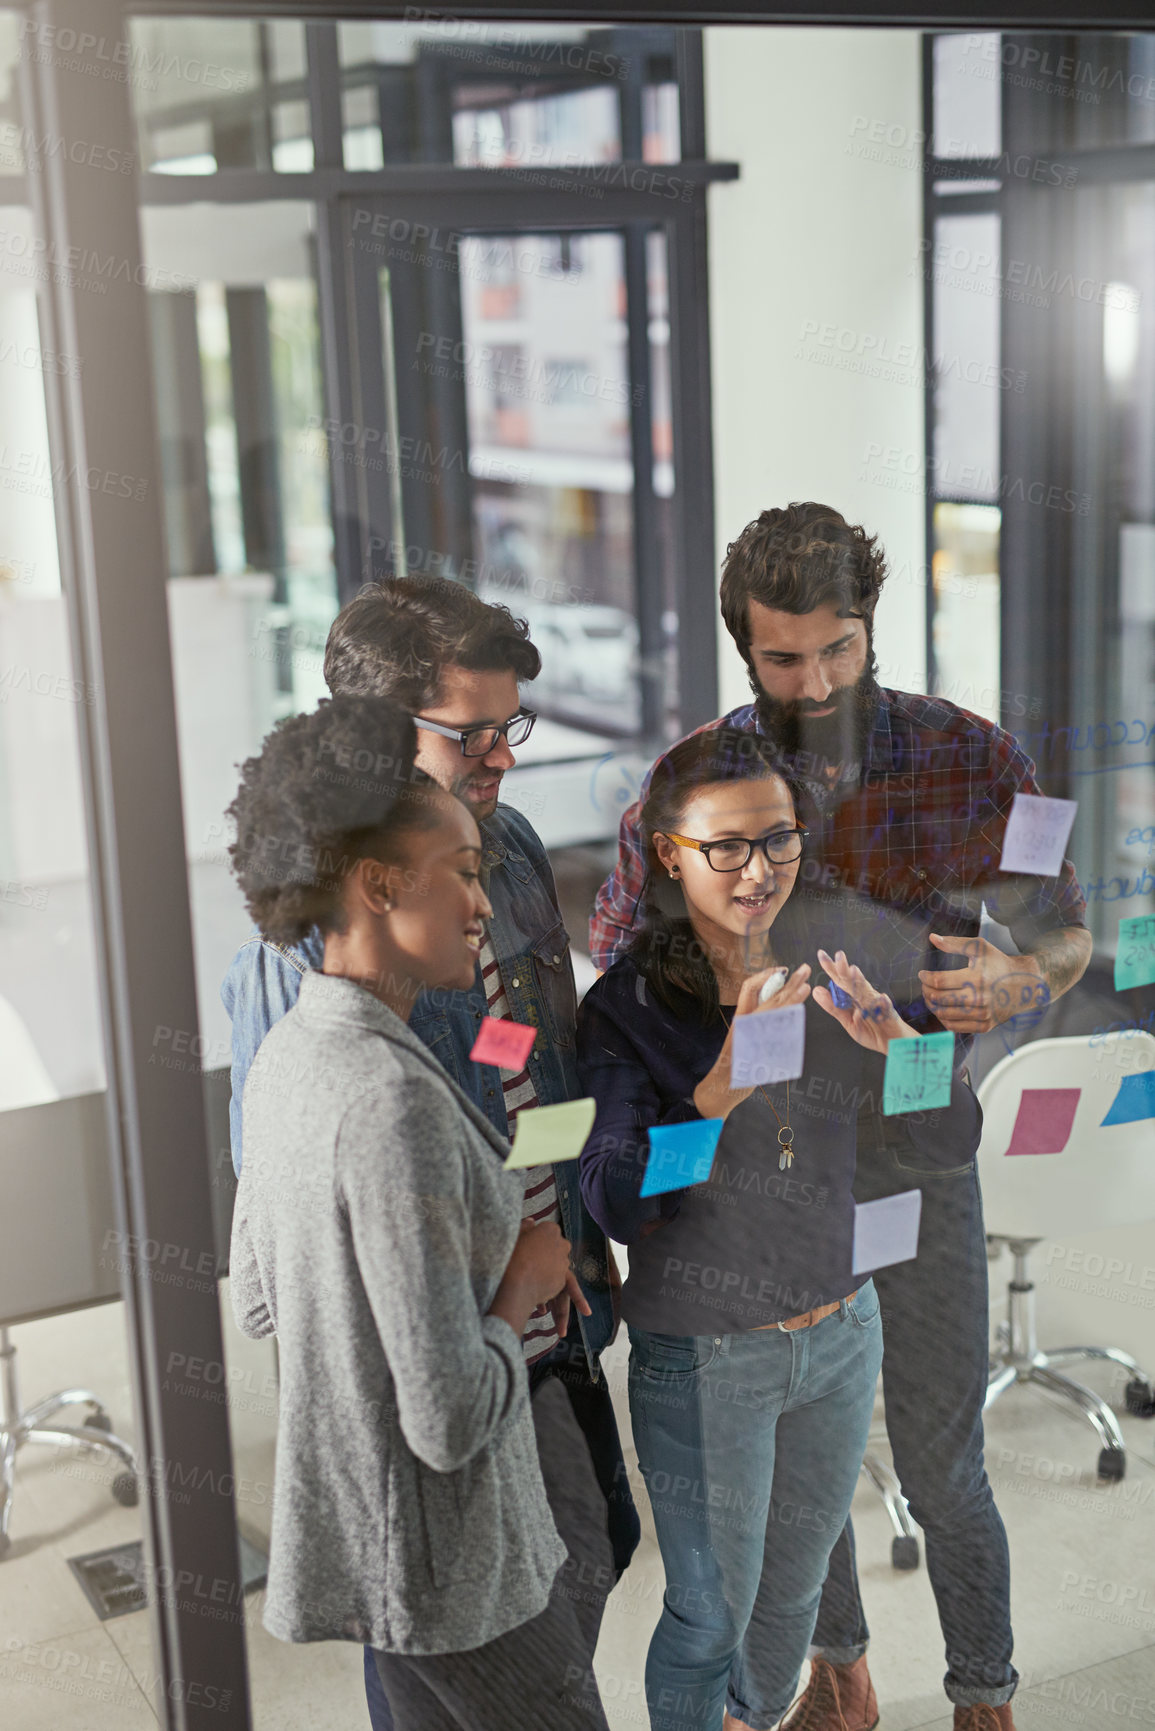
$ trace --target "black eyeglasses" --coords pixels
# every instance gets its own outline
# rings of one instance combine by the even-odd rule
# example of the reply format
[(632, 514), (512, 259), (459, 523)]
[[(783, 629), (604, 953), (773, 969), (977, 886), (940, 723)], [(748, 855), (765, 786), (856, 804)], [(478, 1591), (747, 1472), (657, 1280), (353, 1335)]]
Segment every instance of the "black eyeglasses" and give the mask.
[(537, 718), (536, 712), (522, 709), (504, 724), (493, 724), (461, 730), (415, 716), (411, 717), (418, 727), (458, 741), (465, 757), (484, 757), (495, 748), (499, 739), (504, 737), (511, 748), (521, 744), (529, 737)]
[(796, 824), (793, 828), (776, 831), (758, 838), (727, 838), (704, 842), (666, 831), (667, 838), (678, 845), (691, 848), (702, 853), (711, 869), (720, 874), (744, 869), (756, 849), (763, 853), (769, 864), (790, 864), (801, 856), (804, 839), (810, 833), (804, 825)]

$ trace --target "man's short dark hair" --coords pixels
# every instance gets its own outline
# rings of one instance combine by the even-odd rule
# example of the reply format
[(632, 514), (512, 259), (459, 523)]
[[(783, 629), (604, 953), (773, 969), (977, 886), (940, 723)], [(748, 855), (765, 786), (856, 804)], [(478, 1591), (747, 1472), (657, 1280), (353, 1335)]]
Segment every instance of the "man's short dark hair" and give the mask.
[(324, 660), (324, 677), (332, 695), (385, 696), (395, 699), (407, 712), (417, 713), (439, 701), (443, 667), (452, 663), (474, 672), (512, 671), (520, 682), (536, 678), (541, 669), (541, 656), (529, 639), (527, 624), (501, 605), (485, 603), (461, 583), (435, 576), (403, 576), (367, 585), (338, 614), (330, 630)]
[(749, 666), (749, 603), (752, 599), (769, 608), (801, 616), (823, 605), (833, 605), (840, 615), (862, 617), (870, 628), (878, 596), (887, 575), (886, 559), (877, 537), (868, 535), (862, 526), (849, 524), (836, 509), (810, 500), (764, 511), (728, 547), (721, 580), (721, 611), (726, 625)]

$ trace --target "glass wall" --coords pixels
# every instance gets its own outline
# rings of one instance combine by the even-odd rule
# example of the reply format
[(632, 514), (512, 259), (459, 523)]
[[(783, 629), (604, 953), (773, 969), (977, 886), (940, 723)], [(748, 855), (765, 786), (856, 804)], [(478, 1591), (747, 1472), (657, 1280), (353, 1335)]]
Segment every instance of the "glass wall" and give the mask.
[[(39, 258), (25, 177), (24, 122), (17, 90), (27, 41), (14, 14), (0, 11), (0, 1180), (8, 1223), (0, 1270), (0, 1430), (6, 1431), (0, 1475), (0, 1598), (5, 1635), (0, 1667), (5, 1723), (80, 1731), (116, 1722), (136, 1731), (156, 1725), (148, 1699), (101, 1617), (108, 1606), (145, 1606), (139, 1460), (122, 1280), (126, 1247), (117, 1226), (106, 1126), (106, 1061), (98, 985), (98, 953), (82, 787), (83, 728), (99, 694), (78, 672), (71, 649), (55, 517), (69, 478), (49, 448), (48, 383), (83, 377), (84, 359), (46, 335), (42, 299), (48, 268)], [(42, 1435), (15, 1447), (17, 1423), (35, 1407)], [(88, 485), (104, 484), (97, 466)]]
[[(621, 27), (348, 22), (327, 41), (336, 72), (310, 109), (307, 53), (318, 39), (300, 20), (133, 18), (127, 48), (144, 191), (140, 223), (164, 524), (163, 587), (174, 681), (187, 871), (196, 967), (197, 1027), (156, 1032), (156, 1064), (195, 1070), (209, 1109), (208, 1172), (224, 1247), (233, 1192), (228, 1126), (230, 1030), (220, 983), (250, 927), (225, 856), (238, 769), (278, 718), (311, 708), (323, 693), (322, 651), (333, 614), (366, 575), (442, 570), (527, 617), (545, 666), (526, 698), (543, 716), (508, 792), (549, 844), (581, 982), (585, 922), (624, 808), (658, 747), (712, 710), (715, 640), (687, 623), (691, 600), (715, 604), (716, 550), (687, 555), (688, 498), (713, 522), (709, 440), (689, 445), (711, 353), (686, 311), (704, 261), (703, 187), (650, 179), (634, 202), (613, 202), (617, 166), (682, 167), (681, 124), (701, 93), (678, 90), (674, 32)], [(925, 450), (885, 394), (878, 394), (877, 449), (894, 451), (928, 524), (934, 693), (1005, 726), (1036, 762), (1043, 792), (1079, 801), (1072, 847), (1097, 946), (1087, 981), (1014, 1040), (1120, 1024), (1133, 1034), (1152, 1026), (1146, 988), (1113, 989), (1120, 919), (1150, 913), (1155, 892), (1155, 781), (1149, 705), (1155, 670), (1155, 187), (1145, 157), (1076, 164), (1076, 180), (1016, 186), (1019, 152), (1064, 168), (1064, 152), (1150, 143), (1155, 77), (1149, 39), (1102, 38), (1062, 74), (1074, 95), (1024, 111), (1024, 39), (984, 32), (927, 43), (934, 120), (923, 230), (893, 275), (920, 261), (927, 285)], [(76, 682), (68, 646), (47, 382), (85, 367), (46, 340), (16, 76), (29, 34), (0, 14), (0, 1174), (87, 1198), (108, 1156), (97, 1135), (105, 1070), (82, 795), (81, 719), (97, 695)], [(147, 1727), (164, 1714), (139, 1568), (140, 1515), (116, 1458), (48, 1448), (20, 1456), (8, 1555), (0, 1539), (0, 1608), (10, 1641), (0, 1668), (20, 1726)], [(988, 1458), (1007, 1489), (1026, 1662), (1048, 1678), (1133, 1657), (1135, 1626), (1053, 1617), (1052, 1575), (1106, 1569), (1127, 1587), (1150, 1549), (1149, 1436), (1127, 1412), (1131, 1478), (1113, 1490), (1095, 1483), (1094, 1461), (1006, 1404), (991, 1421)], [(276, 1642), (260, 1621), (279, 1412), (276, 1347), (239, 1336), (223, 1288), (223, 1362), (152, 1361), (154, 1389), (228, 1411), (233, 1466), (220, 1502), (240, 1527), (254, 1722), (271, 1731), (365, 1723), (359, 1644)], [(30, 1398), (89, 1376), (114, 1431), (133, 1444), (128, 1364), (154, 1347), (124, 1340), (120, 1245), (105, 1235), (94, 1254), (105, 1290), (7, 1310)], [(856, 1509), (881, 1671), (903, 1723), (937, 1723), (938, 1648), (910, 1643), (912, 1582), (870, 1562), (890, 1555), (887, 1515), (868, 1486)], [(613, 1731), (640, 1723), (642, 1658), (663, 1582), (647, 1504), (644, 1546), (620, 1587), (598, 1662)], [(746, 317), (735, 350), (717, 346), (735, 402), (747, 368), (773, 384), (746, 394), (754, 437), (769, 415), (792, 429), (816, 376), (780, 367), (765, 321)], [(790, 156), (768, 108), (749, 115), (743, 170), (759, 188), (788, 168), (818, 208), (838, 153)], [(807, 322), (860, 362), (879, 316), (827, 326), (826, 288), (806, 279)], [(1125, 1319), (1140, 1340), (1148, 1311), (1142, 1247), (1117, 1253)], [(917, 42), (887, 34), (886, 87), (917, 103)], [(833, 33), (846, 62), (864, 58), (861, 34), (820, 32), (804, 45), (824, 76)], [(1072, 1492), (1056, 1521), (1039, 1497), (1014, 1499), (1015, 1479)], [(767, 463), (750, 479), (750, 512), (776, 501), (779, 474)], [(626, 1432), (624, 1330), (607, 1370)], [(30, 1230), (24, 1268), (72, 1266)], [(314, 140), (343, 139), (343, 165), (313, 175)], [(865, 131), (854, 63), (838, 125)], [(975, 1075), (986, 1075), (1011, 1041), (985, 1035)], [(812, 453), (816, 478), (833, 459), (834, 433)], [(22, 1248), (12, 1241), (0, 1262), (0, 1293)], [(775, 269), (806, 274), (786, 245)], [(606, 197), (575, 193), (575, 170)], [(412, 167), (432, 190), (418, 209)], [(717, 280), (745, 270), (737, 248)]]
[[(1142, 168), (1155, 110), (1150, 37), (937, 36), (933, 49), (933, 187), (924, 263), (934, 335), (930, 383), (935, 690), (1009, 728), (1037, 762), (1044, 791), (1080, 802), (1071, 846), (1097, 945), (1107, 961), (1115, 954), (1119, 921), (1152, 911), (1155, 882), (1147, 868), (1155, 786), (1145, 723), (1151, 685), (1151, 595), (1155, 590), (1150, 376), (1155, 359), (1154, 185)], [(1112, 145), (1110, 160), (1092, 153)]]
[(672, 33), (661, 30), (629, 31), (576, 24), (504, 25), (452, 19), (443, 23), (423, 19), (412, 22), (349, 22), (339, 25), (345, 163), (349, 168), (374, 168), (407, 161), (444, 162), (466, 167), (533, 168), (614, 162), (623, 158), (620, 95), (628, 85), (641, 91), (644, 161), (675, 162), (680, 157), (677, 92)]

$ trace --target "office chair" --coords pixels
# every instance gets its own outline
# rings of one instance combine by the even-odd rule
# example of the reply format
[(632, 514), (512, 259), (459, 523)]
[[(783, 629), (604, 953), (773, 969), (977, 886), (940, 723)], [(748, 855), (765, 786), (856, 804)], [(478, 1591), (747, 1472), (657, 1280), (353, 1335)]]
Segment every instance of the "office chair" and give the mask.
[[(985, 1118), (978, 1157), (989, 1248), (1008, 1244), (1013, 1260), (1006, 1320), (999, 1327), (985, 1404), (987, 1410), (1014, 1384), (1029, 1383), (1062, 1410), (1085, 1417), (1099, 1436), (1098, 1478), (1105, 1482), (1123, 1479), (1126, 1468), (1124, 1440), (1114, 1411), (1098, 1395), (1057, 1368), (1083, 1359), (1109, 1361), (1127, 1370), (1126, 1410), (1141, 1417), (1155, 1417), (1155, 1394), (1150, 1377), (1130, 1355), (1119, 1348), (1085, 1345), (1040, 1349), (1036, 1332), (1035, 1290), (1029, 1271), (1029, 1253), (1040, 1242), (1155, 1219), (1155, 1127), (1150, 1117), (1107, 1125), (1103, 1123), (1126, 1078), (1155, 1071), (1155, 1037), (1134, 1029), (1117, 1034), (1041, 1039), (1025, 1045), (997, 1064), (977, 1090)], [(1013, 1141), (1030, 1146), (1030, 1138), (1015, 1130), (1025, 1089), (1080, 1091), (1069, 1133), (1061, 1152), (1009, 1152)]]
[[(859, 1472), (867, 1478), (882, 1500), (894, 1530), (891, 1546), (892, 1567), (901, 1571), (915, 1570), (919, 1567), (920, 1555), (919, 1539), (897, 1476), (892, 1467), (876, 1454), (868, 1450)], [(871, 1440), (884, 1440), (880, 1436), (876, 1439), (873, 1434)]]
[[(88, 1389), (74, 1388), (57, 1392), (27, 1409), (21, 1410), (17, 1384), (16, 1351), (7, 1326), (0, 1326), (0, 1561), (12, 1545), (8, 1530), (15, 1489), (15, 1464), (17, 1451), (27, 1443), (64, 1445), (90, 1452), (104, 1451), (124, 1468), (112, 1482), (112, 1494), (123, 1506), (135, 1506), (139, 1496), (135, 1460), (131, 1447), (112, 1432), (111, 1419), (97, 1397)], [(83, 1423), (72, 1426), (48, 1422), (56, 1413), (80, 1405), (91, 1409)]]

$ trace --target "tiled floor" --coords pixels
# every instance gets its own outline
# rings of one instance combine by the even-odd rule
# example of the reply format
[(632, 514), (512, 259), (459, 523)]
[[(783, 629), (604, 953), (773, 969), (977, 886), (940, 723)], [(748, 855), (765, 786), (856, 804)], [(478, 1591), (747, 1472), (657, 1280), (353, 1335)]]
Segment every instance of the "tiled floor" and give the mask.
[[(1097, 1447), (1092, 1432), (1025, 1391), (1011, 1391), (988, 1418), (988, 1460), (1013, 1551), (1016, 1659), (1025, 1678), (1015, 1708), (1020, 1731), (1082, 1731), (1122, 1723), (1155, 1723), (1155, 1424), (1122, 1417), (1130, 1452), (1128, 1480), (1103, 1489), (1093, 1479)], [(139, 1534), (139, 1513), (118, 1507), (108, 1492), (112, 1469), (50, 1449), (35, 1449), (20, 1456), (12, 1551), (0, 1567), (0, 1723), (9, 1731), (142, 1731), (156, 1723), (148, 1696), (154, 1668), (147, 1612), (99, 1623), (64, 1559)], [(951, 1722), (941, 1690), (941, 1643), (926, 1571), (899, 1575), (890, 1566), (890, 1528), (879, 1499), (864, 1485), (855, 1506), (863, 1592), (873, 1631), (871, 1663), (882, 1708), (882, 1731), (948, 1731)], [(366, 1726), (359, 1649), (337, 1643), (294, 1648), (273, 1640), (260, 1625), (260, 1593), (249, 1600), (249, 1657), (255, 1722), (260, 1731), (361, 1731)], [(82, 1374), (106, 1400), (119, 1427), (127, 1431), (128, 1399), (123, 1311), (112, 1305), (14, 1330), (25, 1393), (30, 1400)], [(596, 1663), (612, 1731), (646, 1731), (641, 1681), (646, 1645), (661, 1604), (661, 1570), (646, 1513), (643, 1546), (609, 1604)], [(242, 1339), (226, 1327), (234, 1393), (231, 1410), (238, 1477), (253, 1487), (271, 1480), (275, 1416), (271, 1347)], [(267, 1535), (268, 1500), (256, 1493), (239, 1504), (239, 1519), (254, 1539)], [(625, 1341), (611, 1351), (611, 1384), (626, 1434)], [(1095, 1384), (1122, 1404), (1104, 1376)]]

